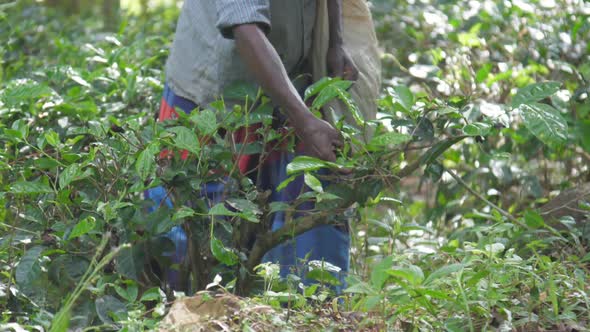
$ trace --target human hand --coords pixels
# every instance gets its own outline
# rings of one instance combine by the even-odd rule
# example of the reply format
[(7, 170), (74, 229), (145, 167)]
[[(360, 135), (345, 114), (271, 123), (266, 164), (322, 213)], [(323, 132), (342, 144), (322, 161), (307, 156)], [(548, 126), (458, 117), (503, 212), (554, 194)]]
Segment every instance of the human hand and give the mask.
[(328, 72), (329, 76), (334, 77), (340, 77), (346, 80), (355, 81), (357, 80), (359, 75), (358, 70), (355, 65), (348, 53), (344, 49), (342, 46), (336, 46), (328, 48), (327, 58), (327, 62)]
[(332, 127), (329, 123), (314, 116), (314, 115), (310, 113), (301, 123), (301, 125), (296, 127), (296, 131), (303, 143), (307, 155), (327, 161), (334, 162), (336, 159), (336, 155), (335, 150), (343, 147), (343, 141), (339, 131)]

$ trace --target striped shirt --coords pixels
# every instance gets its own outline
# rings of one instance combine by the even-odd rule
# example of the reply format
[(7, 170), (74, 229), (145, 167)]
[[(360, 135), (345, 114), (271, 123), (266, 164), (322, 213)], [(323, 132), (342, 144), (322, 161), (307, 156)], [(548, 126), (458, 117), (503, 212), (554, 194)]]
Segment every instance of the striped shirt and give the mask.
[(206, 105), (219, 97), (227, 86), (237, 81), (243, 81), (255, 84), (252, 77), (238, 55), (233, 41), (232, 28), (237, 25), (247, 23), (257, 23), (265, 32), (281, 58), (288, 73), (294, 75), (308, 56), (312, 41), (312, 36), (316, 13), (316, 0), (185, 0), (178, 23), (174, 40), (166, 67), (167, 83), (176, 94), (201, 105)]

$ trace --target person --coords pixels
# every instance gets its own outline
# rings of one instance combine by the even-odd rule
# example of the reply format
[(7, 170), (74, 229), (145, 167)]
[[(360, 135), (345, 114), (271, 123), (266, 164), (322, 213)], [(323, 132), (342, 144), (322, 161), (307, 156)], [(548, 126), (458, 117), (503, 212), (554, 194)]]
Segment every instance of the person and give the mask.
[[(166, 68), (166, 82), (158, 119), (162, 121), (175, 117), (177, 108), (189, 113), (200, 106), (205, 106), (221, 97), (225, 88), (238, 81), (250, 82), (260, 86), (282, 112), (275, 114), (294, 129), (303, 150), (298, 152), (278, 151), (262, 168), (258, 182), (262, 190), (272, 190), (270, 201), (293, 201), (304, 186), (303, 179), (298, 179), (279, 192), (276, 187), (287, 178), (286, 165), (299, 153), (330, 161), (336, 161), (336, 152), (343, 144), (340, 133), (330, 124), (312, 114), (300, 95), (311, 80), (297, 86), (291, 80), (296, 77), (311, 77), (310, 55), (317, 10), (317, 0), (222, 0), (208, 1), (186, 0), (183, 6)], [(322, 226), (300, 235), (291, 243), (281, 245), (267, 253), (265, 260), (281, 264), (281, 275), (285, 276), (302, 259), (325, 261), (340, 268), (342, 281), (349, 267), (350, 239), (346, 225), (340, 226)], [(343, 45), (342, 32), (342, 0), (327, 0), (329, 34), (326, 57), (326, 67), (330, 75), (352, 80), (357, 79), (358, 71)], [(172, 261), (178, 263), (186, 256), (187, 240), (182, 228), (176, 226), (168, 235), (177, 245)], [(146, 191), (146, 197), (155, 201), (154, 208), (163, 204), (173, 206), (162, 187), (157, 187)], [(219, 201), (224, 189), (222, 184), (208, 184), (204, 193)], [(284, 222), (285, 214), (278, 211), (273, 217), (272, 230), (280, 228)], [(168, 271), (168, 281), (173, 289), (182, 289), (175, 271)]]

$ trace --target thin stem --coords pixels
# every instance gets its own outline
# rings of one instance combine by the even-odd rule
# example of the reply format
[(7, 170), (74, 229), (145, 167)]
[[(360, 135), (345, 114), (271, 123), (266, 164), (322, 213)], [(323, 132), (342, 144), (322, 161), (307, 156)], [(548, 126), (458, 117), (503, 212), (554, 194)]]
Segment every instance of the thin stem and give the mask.
[(529, 227), (525, 224), (520, 221), (515, 217), (511, 214), (489, 200), (479, 193), (473, 189), (459, 176), (451, 170), (445, 169), (446, 172), (452, 177), (463, 187), (470, 193), (480, 200), (487, 204), (498, 211), (501, 214), (512, 222), (524, 228), (528, 229)]

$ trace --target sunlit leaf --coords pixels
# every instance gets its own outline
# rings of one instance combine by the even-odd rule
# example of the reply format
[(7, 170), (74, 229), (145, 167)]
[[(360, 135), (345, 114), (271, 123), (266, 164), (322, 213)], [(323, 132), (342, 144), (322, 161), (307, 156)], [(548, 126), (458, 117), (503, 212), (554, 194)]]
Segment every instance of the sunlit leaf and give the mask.
[(323, 189), (321, 181), (314, 176), (309, 173), (305, 173), (304, 177), (304, 181), (306, 185), (314, 191), (319, 193), (323, 193)]
[(173, 127), (168, 130), (176, 135), (173, 142), (174, 146), (184, 150), (187, 150), (196, 154), (200, 153), (200, 144), (198, 138), (195, 133), (191, 130), (185, 127), (177, 126), (179, 127)]
[(415, 98), (413, 94), (407, 86), (403, 85), (399, 85), (394, 87), (386, 89), (392, 100), (395, 110), (407, 113), (411, 112), (413, 107), (415, 103)]
[(12, 184), (10, 188), (10, 191), (15, 194), (20, 194), (29, 195), (33, 194), (52, 193), (54, 192), (52, 188), (47, 184), (42, 182), (32, 182), (20, 181)]
[(550, 105), (537, 103), (532, 103), (530, 104), (523, 104), (519, 106), (520, 113), (524, 121), (524, 125), (538, 138), (547, 145), (554, 147), (562, 146), (567, 142), (568, 128), (567, 122), (565, 120), (557, 110)]
[(411, 140), (411, 136), (409, 135), (396, 132), (390, 132), (376, 136), (371, 140), (370, 145), (378, 147), (386, 146), (391, 145), (397, 145), (405, 143)]
[(334, 286), (339, 285), (342, 283), (330, 272), (325, 270), (319, 269), (315, 269), (306, 274), (306, 278), (309, 279), (314, 280), (323, 284), (334, 285)]
[(525, 212), (524, 217), (526, 225), (534, 229), (540, 228), (544, 226), (546, 224), (545, 223), (542, 217), (536, 212), (532, 210), (529, 210)]
[(297, 156), (292, 162), (287, 165), (287, 174), (291, 175), (296, 173), (305, 172), (311, 172), (316, 171), (322, 168), (340, 168), (340, 166), (334, 163), (329, 162), (325, 161), (315, 158), (307, 156)]
[(513, 108), (516, 108), (523, 104), (526, 104), (536, 102), (551, 96), (559, 90), (562, 84), (558, 82), (545, 82), (539, 83), (532, 84), (518, 90), (517, 94), (513, 97), (512, 104)]
[(208, 109), (203, 110), (194, 112), (190, 118), (196, 125), (200, 134), (203, 135), (210, 135), (214, 133), (217, 129), (217, 121), (216, 116), (214, 112)]
[(420, 267), (413, 265), (406, 267), (399, 267), (393, 268), (387, 271), (389, 275), (403, 279), (404, 279), (413, 285), (419, 285), (424, 279), (424, 273)]
[(196, 213), (194, 210), (188, 207), (183, 206), (175, 212), (172, 218), (173, 221), (180, 220), (181, 220), (188, 217), (194, 216)]
[(35, 101), (38, 99), (49, 96), (53, 93), (53, 90), (45, 84), (40, 84), (36, 82), (29, 82), (22, 84), (16, 84), (4, 90), (4, 91), (0, 96), (4, 102), (9, 105), (16, 105), (20, 103), (32, 100)]
[(476, 123), (471, 123), (467, 125), (463, 128), (463, 131), (466, 135), (471, 136), (487, 136), (490, 131), (492, 127), (490, 124), (482, 122), (474, 122)]
[(93, 230), (96, 224), (96, 220), (94, 217), (90, 216), (78, 222), (74, 228), (72, 230), (68, 238), (70, 240), (71, 240), (84, 235), (88, 233), (92, 230)]
[(223, 203), (218, 203), (209, 210), (209, 215), (218, 216), (236, 216), (236, 213), (231, 211), (227, 209)]

